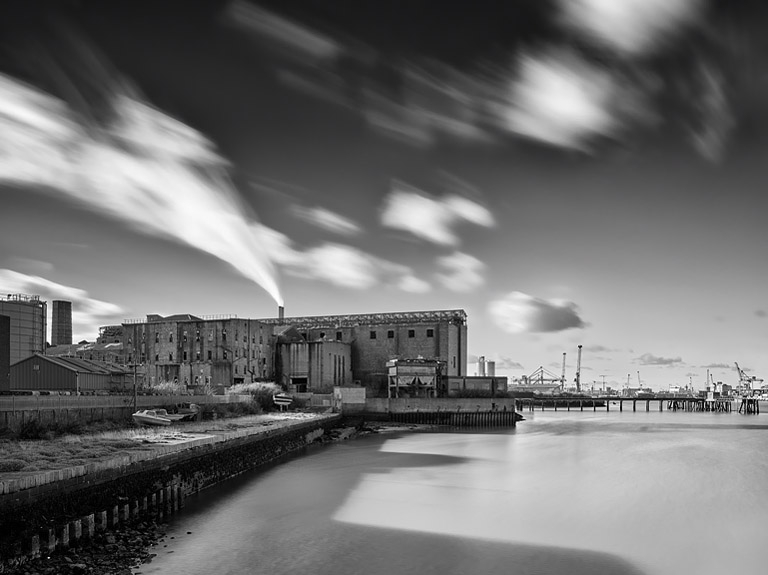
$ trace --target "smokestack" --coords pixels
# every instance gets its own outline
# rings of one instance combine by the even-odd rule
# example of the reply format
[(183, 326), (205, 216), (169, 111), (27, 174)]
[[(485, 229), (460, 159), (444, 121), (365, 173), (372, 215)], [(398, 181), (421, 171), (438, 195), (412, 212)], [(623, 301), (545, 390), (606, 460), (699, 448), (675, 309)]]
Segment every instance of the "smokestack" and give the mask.
[(279, 307), (278, 305), (278, 319), (282, 322), (284, 319), (284, 306), (280, 305)]
[(53, 300), (51, 344), (55, 346), (58, 345), (72, 345), (72, 302), (60, 300)]

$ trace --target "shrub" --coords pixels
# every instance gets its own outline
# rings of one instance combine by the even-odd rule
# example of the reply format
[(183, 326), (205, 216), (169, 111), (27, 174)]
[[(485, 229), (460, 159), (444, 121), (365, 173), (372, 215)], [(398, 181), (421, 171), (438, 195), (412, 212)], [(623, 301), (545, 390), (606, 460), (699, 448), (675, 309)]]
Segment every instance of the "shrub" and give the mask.
[(4, 460), (0, 460), (0, 472), (12, 472), (19, 471), (23, 469), (29, 465), (25, 461), (18, 459), (6, 459)]
[(17, 433), (17, 437), (22, 440), (31, 440), (50, 439), (54, 436), (54, 432), (44, 425), (40, 423), (37, 419), (33, 419), (22, 424)]

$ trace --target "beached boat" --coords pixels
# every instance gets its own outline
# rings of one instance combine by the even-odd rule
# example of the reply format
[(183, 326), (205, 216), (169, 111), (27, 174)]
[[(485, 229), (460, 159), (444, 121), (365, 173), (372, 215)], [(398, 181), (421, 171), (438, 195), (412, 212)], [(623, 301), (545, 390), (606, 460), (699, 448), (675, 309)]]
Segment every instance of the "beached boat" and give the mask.
[(162, 409), (154, 409), (157, 416), (168, 419), (172, 422), (178, 421), (183, 419), (186, 417), (184, 414), (174, 413), (170, 413), (166, 411), (168, 410)]
[(168, 426), (171, 424), (171, 420), (158, 414), (156, 410), (140, 410), (131, 415), (133, 419), (137, 424), (143, 425), (162, 426)]

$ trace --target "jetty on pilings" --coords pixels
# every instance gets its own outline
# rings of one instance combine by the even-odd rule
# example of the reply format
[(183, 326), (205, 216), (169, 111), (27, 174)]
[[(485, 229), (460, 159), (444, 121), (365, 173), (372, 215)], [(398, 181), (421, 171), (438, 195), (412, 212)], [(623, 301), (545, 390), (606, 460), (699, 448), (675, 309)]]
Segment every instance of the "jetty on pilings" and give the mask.
[(551, 410), (575, 410), (584, 411), (585, 409), (595, 411), (599, 410), (611, 411), (612, 407), (622, 412), (631, 405), (632, 411), (637, 412), (639, 403), (641, 409), (645, 407), (645, 411), (657, 410), (663, 412), (665, 408), (669, 411), (726, 413), (734, 412), (736, 403), (740, 402), (738, 412), (745, 414), (759, 414), (760, 410), (758, 398), (706, 397), (678, 397), (662, 396), (650, 398), (631, 398), (610, 396), (589, 398), (558, 397), (518, 398), (518, 403), (520, 411)]

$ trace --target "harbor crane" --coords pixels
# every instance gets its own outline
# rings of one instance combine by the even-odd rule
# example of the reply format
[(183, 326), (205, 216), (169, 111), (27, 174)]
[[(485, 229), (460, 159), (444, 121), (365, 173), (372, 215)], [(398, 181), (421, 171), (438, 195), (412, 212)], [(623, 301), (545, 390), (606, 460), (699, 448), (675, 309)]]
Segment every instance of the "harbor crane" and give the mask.
[(745, 371), (741, 368), (737, 362), (735, 362), (736, 369), (739, 375), (739, 388), (742, 395), (748, 394), (755, 389), (756, 385), (761, 385), (764, 380), (756, 377), (747, 375)]
[(575, 380), (576, 388), (576, 392), (579, 393), (581, 392), (581, 384), (580, 380), (581, 376), (581, 365), (582, 349), (582, 345), (578, 345), (577, 363)]
[(566, 352), (563, 352), (562, 370), (560, 379), (562, 388), (564, 389), (565, 387), (565, 382), (566, 360)]

